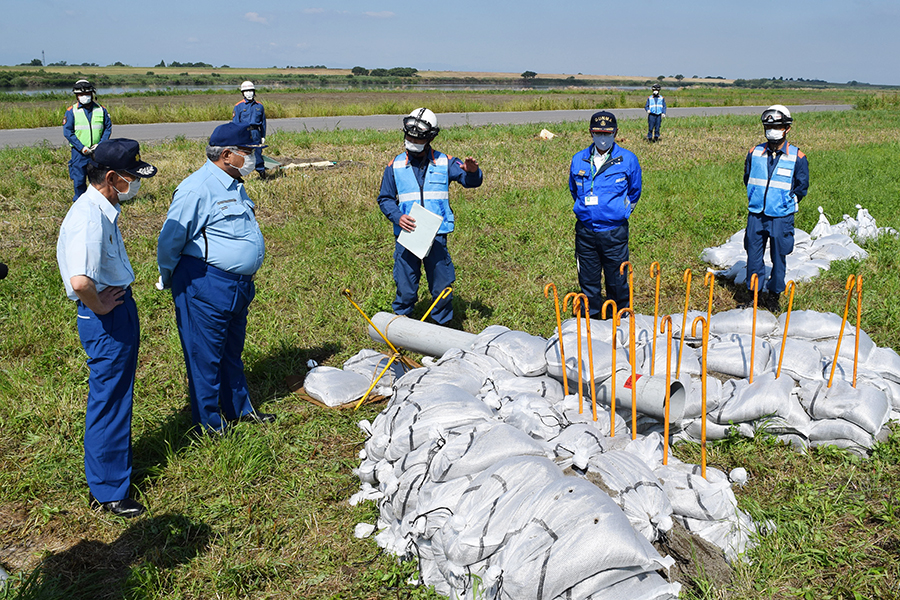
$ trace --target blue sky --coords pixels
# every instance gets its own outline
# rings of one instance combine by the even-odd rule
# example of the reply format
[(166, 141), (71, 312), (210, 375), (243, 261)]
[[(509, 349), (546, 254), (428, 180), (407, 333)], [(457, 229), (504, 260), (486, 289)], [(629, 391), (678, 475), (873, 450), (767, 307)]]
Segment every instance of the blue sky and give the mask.
[(285, 0), (262, 2), (233, 2), (226, 0), (133, 0), (78, 2), (55, 0), (2, 0), (4, 15), (0, 28), (0, 63), (10, 65), (29, 61), (45, 52), (47, 61), (94, 62), (103, 65), (118, 61), (137, 66), (152, 66), (162, 60), (248, 67), (324, 65), (335, 68), (412, 66), (422, 70), (456, 70), (648, 76), (677, 74), (734, 78), (779, 77), (900, 84), (900, 2), (896, 0), (669, 0), (595, 1), (552, 3), (545, 1), (494, 2), (462, 0), (440, 2)]

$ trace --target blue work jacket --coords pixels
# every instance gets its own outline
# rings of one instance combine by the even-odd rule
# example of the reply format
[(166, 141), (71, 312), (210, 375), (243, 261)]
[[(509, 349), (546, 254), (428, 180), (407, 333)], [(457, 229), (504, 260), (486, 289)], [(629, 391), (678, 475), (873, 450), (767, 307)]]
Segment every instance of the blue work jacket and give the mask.
[(640, 197), (642, 185), (642, 173), (637, 157), (630, 151), (614, 144), (609, 158), (599, 169), (595, 168), (593, 160), (594, 146), (592, 145), (574, 155), (571, 162), (569, 178), (569, 188), (574, 201), (573, 210), (578, 220), (596, 232), (610, 230), (620, 226), (626, 222)]
[(242, 124), (251, 126), (251, 134), (255, 142), (259, 142), (261, 138), (266, 136), (266, 120), (265, 111), (263, 105), (255, 100), (251, 101), (243, 100), (235, 104), (233, 111), (233, 122), (240, 125)]

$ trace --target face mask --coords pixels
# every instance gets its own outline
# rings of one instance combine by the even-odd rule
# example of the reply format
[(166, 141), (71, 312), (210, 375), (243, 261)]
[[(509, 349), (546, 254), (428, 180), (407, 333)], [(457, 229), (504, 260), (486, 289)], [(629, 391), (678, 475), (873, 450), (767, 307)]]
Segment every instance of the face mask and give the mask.
[(612, 146), (614, 142), (615, 136), (614, 134), (593, 134), (593, 141), (596, 148), (601, 152), (605, 152), (609, 150)]
[(653, 95), (656, 96), (660, 95), (659, 94), (659, 91), (653, 91)]
[(247, 177), (255, 168), (255, 160), (254, 153), (252, 152), (247, 156), (241, 155), (243, 158), (243, 164), (239, 169), (233, 165), (229, 165), (235, 168), (237, 168), (242, 178)]
[(89, 104), (92, 100), (92, 96), (90, 95), (79, 95), (78, 98), (78, 102), (83, 105), (85, 105)]
[(404, 140), (406, 150), (413, 153), (421, 153), (424, 151), (427, 144), (423, 143), (419, 144), (411, 142), (408, 140)]
[(248, 101), (254, 100), (253, 99), (255, 94), (251, 91), (245, 91), (243, 94), (244, 98)]
[(769, 128), (765, 128), (765, 136), (767, 140), (772, 141), (779, 141), (783, 139), (785, 134), (785, 130), (781, 129)]
[[(118, 201), (121, 203), (129, 200), (135, 197), (139, 190), (141, 186), (141, 179), (136, 179), (136, 180), (128, 182), (128, 189), (124, 192), (119, 192), (117, 188), (118, 197)], [(128, 181), (123, 178), (121, 179)]]

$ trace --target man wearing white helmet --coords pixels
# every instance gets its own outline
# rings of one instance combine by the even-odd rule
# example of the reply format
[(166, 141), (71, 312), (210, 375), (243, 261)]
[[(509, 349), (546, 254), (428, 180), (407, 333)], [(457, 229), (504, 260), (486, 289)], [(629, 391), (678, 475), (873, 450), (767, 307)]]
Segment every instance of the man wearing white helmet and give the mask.
[[(397, 287), (396, 297), (392, 305), (395, 315), (410, 315), (418, 298), (418, 288), (423, 263), (432, 298), (436, 299), (444, 289), (455, 282), (455, 270), (447, 247), (447, 235), (454, 230), (454, 216), (449, 204), (449, 183), (454, 180), (468, 189), (481, 186), (483, 175), (475, 158), (468, 157), (463, 160), (448, 156), (431, 148), (431, 141), (439, 134), (436, 115), (428, 108), (418, 108), (403, 119), (405, 151), (394, 158), (384, 170), (378, 201), (381, 211), (394, 225), (395, 239), (402, 230), (410, 232), (416, 229), (415, 219), (408, 214), (415, 203), (444, 218), (428, 253), (423, 260), (395, 241), (393, 276)], [(453, 319), (452, 295), (448, 295), (435, 306), (430, 316), (437, 324), (446, 325)]]
[[(747, 225), (745, 232), (744, 245), (747, 255), (746, 283), (748, 290), (752, 295), (751, 276), (756, 273), (760, 292), (765, 288), (768, 292), (763, 298), (763, 306), (774, 312), (780, 309), (780, 295), (785, 289), (786, 256), (792, 252), (794, 244), (794, 217), (800, 201), (807, 195), (809, 184), (809, 165), (805, 154), (787, 142), (787, 133), (791, 130), (792, 120), (790, 112), (784, 105), (774, 105), (763, 111), (761, 119), (767, 141), (751, 149), (745, 160), (744, 179), (749, 201)], [(768, 241), (772, 266), (771, 275), (766, 286), (764, 253)]]
[[(266, 119), (264, 106), (255, 99), (255, 85), (250, 81), (244, 81), (239, 88), (243, 96), (242, 100), (235, 104), (233, 112), (233, 121), (236, 125), (249, 125), (254, 144), (261, 145), (265, 144), (266, 130)], [(260, 176), (264, 176), (265, 168), (261, 148), (256, 148), (254, 152), (255, 156), (255, 169)]]
[(86, 170), (93, 151), (100, 142), (108, 140), (111, 134), (111, 121), (108, 111), (95, 101), (95, 88), (88, 80), (80, 79), (72, 87), (77, 102), (66, 110), (63, 126), (64, 136), (71, 145), (71, 157), (69, 163), (69, 175), (74, 184), (73, 203), (88, 189)]

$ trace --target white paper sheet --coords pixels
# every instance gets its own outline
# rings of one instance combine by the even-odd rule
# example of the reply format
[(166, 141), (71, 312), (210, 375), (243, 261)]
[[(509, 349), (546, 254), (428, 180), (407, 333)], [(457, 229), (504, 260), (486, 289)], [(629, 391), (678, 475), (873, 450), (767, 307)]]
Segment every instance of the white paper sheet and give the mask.
[(419, 204), (413, 204), (409, 214), (416, 222), (416, 228), (412, 233), (402, 230), (397, 239), (400, 244), (419, 258), (424, 258), (429, 252), (434, 239), (443, 221), (442, 217), (428, 210)]

